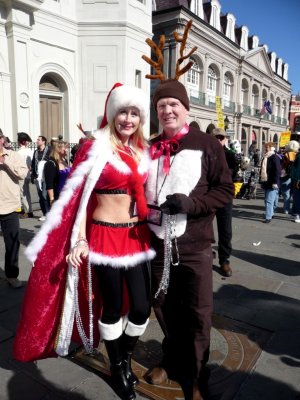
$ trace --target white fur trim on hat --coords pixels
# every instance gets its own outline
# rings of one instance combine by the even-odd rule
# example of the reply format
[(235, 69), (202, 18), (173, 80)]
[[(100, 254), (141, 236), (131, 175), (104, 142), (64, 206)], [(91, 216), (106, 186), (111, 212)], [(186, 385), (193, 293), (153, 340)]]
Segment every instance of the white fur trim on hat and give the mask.
[(113, 89), (107, 101), (106, 110), (107, 120), (109, 124), (111, 123), (119, 110), (124, 107), (136, 107), (140, 112), (141, 123), (144, 124), (146, 121), (149, 111), (149, 98), (147, 94), (143, 90), (133, 86), (126, 85), (122, 85)]

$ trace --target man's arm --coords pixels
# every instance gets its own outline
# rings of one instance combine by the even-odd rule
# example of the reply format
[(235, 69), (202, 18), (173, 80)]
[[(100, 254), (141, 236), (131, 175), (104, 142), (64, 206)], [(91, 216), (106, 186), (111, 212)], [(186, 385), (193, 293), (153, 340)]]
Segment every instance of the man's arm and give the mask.
[(12, 151), (8, 155), (4, 155), (2, 158), (1, 165), (2, 163), (3, 167), (7, 172), (10, 175), (14, 178), (18, 180), (21, 180), (26, 178), (28, 172), (28, 168), (26, 164), (22, 158), (16, 153), (16, 152)]

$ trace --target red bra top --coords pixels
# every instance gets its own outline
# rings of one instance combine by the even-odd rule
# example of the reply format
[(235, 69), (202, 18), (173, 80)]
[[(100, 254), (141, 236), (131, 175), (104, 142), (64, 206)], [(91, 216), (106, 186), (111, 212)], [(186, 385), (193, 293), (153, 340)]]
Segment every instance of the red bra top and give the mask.
[[(122, 193), (131, 195), (132, 189), (130, 182), (132, 173), (130, 169), (121, 171), (115, 167), (115, 166), (108, 162), (104, 167), (100, 176), (94, 188), (94, 192), (101, 194), (120, 194)], [(146, 173), (141, 174), (144, 184), (148, 174)]]

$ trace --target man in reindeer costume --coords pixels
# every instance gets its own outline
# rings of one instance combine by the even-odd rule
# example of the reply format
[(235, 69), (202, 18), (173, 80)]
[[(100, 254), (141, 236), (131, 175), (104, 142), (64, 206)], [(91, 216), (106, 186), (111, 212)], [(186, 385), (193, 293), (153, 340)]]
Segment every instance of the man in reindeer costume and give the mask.
[(187, 125), (189, 100), (185, 87), (177, 79), (192, 66), (192, 61), (180, 70), (180, 63), (194, 52), (196, 47), (186, 56), (182, 56), (191, 24), (191, 20), (187, 25), (182, 39), (174, 32), (175, 40), (181, 43), (180, 53), (181, 57), (176, 64), (176, 75), (174, 79), (166, 79), (160, 68), (162, 64), (162, 50), (164, 46), (164, 36), (160, 37), (159, 46), (147, 38), (148, 43), (155, 52), (159, 61), (155, 62), (144, 55), (143, 58), (155, 68), (157, 75), (146, 75), (151, 79), (161, 79), (154, 93), (153, 102), (163, 132), (151, 141), (150, 154), (152, 159), (146, 189), (149, 212), (148, 220), (152, 235), (152, 244), (158, 255), (152, 262), (152, 280), (153, 308), (165, 336), (163, 342), (163, 359), (160, 365), (147, 372), (144, 379), (153, 384), (161, 384), (168, 378), (175, 379), (181, 384), (187, 400), (202, 400), (206, 394), (209, 371), (206, 367), (209, 355), (210, 334), (213, 306), (212, 275), (212, 252), (211, 245), (214, 241), (213, 222), (216, 210), (231, 201), (233, 194), (232, 178), (226, 162), (224, 152), (217, 139)]

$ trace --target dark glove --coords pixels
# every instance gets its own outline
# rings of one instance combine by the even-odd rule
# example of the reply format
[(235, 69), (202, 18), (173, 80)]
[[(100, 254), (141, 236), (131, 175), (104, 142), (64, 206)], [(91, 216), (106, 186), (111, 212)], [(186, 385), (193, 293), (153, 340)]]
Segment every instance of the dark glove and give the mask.
[(36, 183), (35, 182), (35, 180), (34, 176), (30, 176), (32, 177), (30, 179), (32, 184)]
[(163, 213), (172, 215), (180, 213), (187, 213), (189, 212), (189, 208), (191, 207), (193, 203), (191, 199), (187, 196), (184, 194), (178, 193), (174, 193), (176, 194), (166, 196), (166, 200), (167, 199), (164, 203), (160, 205), (160, 209), (161, 209)]

